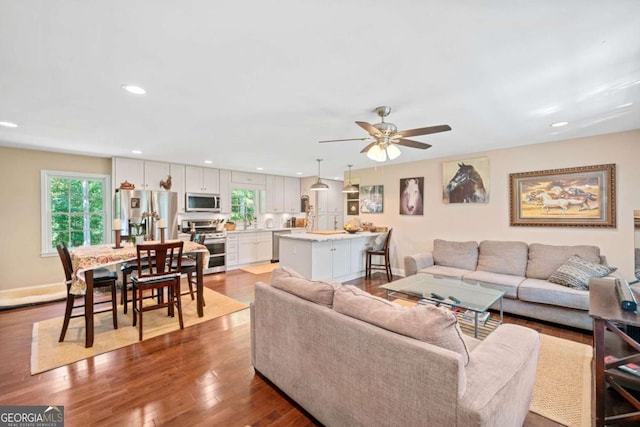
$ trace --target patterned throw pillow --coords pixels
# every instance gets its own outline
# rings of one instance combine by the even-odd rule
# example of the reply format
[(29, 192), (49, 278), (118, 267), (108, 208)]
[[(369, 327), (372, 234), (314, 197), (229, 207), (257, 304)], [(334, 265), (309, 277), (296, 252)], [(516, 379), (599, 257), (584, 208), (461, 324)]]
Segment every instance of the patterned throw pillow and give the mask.
[(604, 277), (617, 270), (617, 268), (591, 262), (576, 255), (573, 255), (548, 278), (550, 282), (581, 290), (589, 290), (588, 283), (591, 278), (599, 278)]

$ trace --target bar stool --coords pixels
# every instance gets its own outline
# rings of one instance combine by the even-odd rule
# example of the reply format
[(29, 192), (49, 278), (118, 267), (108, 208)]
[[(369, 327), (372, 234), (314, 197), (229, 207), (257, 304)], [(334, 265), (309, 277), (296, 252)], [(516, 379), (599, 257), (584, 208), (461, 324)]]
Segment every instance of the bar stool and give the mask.
[[(387, 279), (390, 282), (393, 278), (390, 264), (389, 251), (389, 246), (392, 230), (391, 228), (386, 235), (384, 243), (375, 247), (371, 247), (366, 250), (366, 261), (365, 278), (371, 279), (371, 274), (372, 270), (382, 270), (386, 271)], [(383, 264), (377, 263), (372, 263), (372, 256), (378, 256), (383, 257), (384, 262)]]

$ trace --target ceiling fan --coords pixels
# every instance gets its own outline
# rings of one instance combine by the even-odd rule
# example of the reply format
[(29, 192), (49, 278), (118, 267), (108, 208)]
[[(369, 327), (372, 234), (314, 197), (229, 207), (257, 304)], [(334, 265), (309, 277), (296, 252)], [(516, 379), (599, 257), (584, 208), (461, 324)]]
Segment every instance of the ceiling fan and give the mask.
[(397, 131), (396, 124), (385, 122), (384, 118), (389, 115), (391, 108), (388, 106), (380, 106), (375, 109), (376, 113), (381, 119), (381, 123), (370, 124), (366, 122), (356, 121), (355, 123), (369, 133), (370, 137), (319, 141), (319, 143), (349, 141), (372, 141), (360, 151), (362, 153), (366, 152), (368, 157), (379, 162), (384, 162), (388, 158), (392, 160), (398, 157), (401, 153), (396, 145), (399, 145), (413, 148), (424, 149), (431, 148), (430, 144), (419, 142), (405, 138), (415, 136), (442, 132), (451, 130), (450, 125), (440, 125), (401, 131)]

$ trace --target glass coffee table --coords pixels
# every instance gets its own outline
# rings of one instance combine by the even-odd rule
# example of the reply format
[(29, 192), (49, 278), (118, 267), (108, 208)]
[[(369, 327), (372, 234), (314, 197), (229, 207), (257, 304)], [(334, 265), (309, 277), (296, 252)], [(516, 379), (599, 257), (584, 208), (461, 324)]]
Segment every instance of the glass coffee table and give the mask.
[(454, 278), (430, 275), (430, 274), (419, 273), (381, 286), (381, 290), (385, 288), (388, 299), (399, 294), (420, 298), (425, 302), (430, 302), (437, 305), (441, 304), (453, 308), (464, 309), (474, 313), (474, 337), (478, 338), (478, 327), (479, 315), (486, 311), (497, 302), (500, 301), (500, 325), (503, 320), (503, 309), (502, 305), (505, 292), (484, 287), (476, 282), (469, 282)]

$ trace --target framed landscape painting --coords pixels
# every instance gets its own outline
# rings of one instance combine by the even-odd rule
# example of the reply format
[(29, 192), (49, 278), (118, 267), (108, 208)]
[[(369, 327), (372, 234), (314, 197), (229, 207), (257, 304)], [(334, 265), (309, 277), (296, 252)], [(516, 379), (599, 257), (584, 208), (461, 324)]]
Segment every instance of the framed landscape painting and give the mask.
[(580, 227), (616, 227), (615, 180), (615, 164), (600, 165), (510, 174), (510, 226), (557, 226)]
[(383, 185), (364, 186), (362, 184), (360, 187), (360, 213), (383, 213)]

